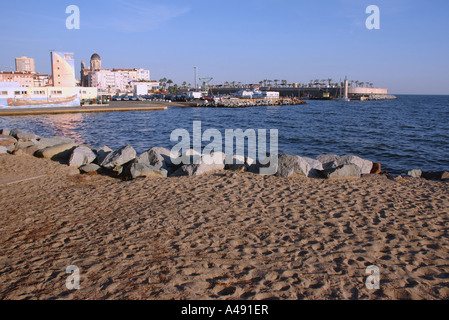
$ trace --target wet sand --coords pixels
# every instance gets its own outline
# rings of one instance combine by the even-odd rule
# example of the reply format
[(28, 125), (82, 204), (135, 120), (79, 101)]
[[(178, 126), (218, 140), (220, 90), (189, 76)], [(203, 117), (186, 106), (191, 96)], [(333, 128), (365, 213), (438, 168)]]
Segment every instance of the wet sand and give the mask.
[[(0, 299), (251, 299), (449, 299), (449, 184), (413, 178), (390, 180), (383, 176), (367, 176), (360, 179), (320, 180), (296, 177), (287, 179), (221, 171), (197, 177), (153, 178), (124, 181), (97, 175), (74, 175), (69, 167), (47, 160), (24, 156), (0, 155)], [(66, 288), (66, 267), (76, 264), (81, 274), (80, 290), (71, 291)], [(380, 290), (370, 290), (365, 287), (366, 268), (372, 264), (380, 268)]]

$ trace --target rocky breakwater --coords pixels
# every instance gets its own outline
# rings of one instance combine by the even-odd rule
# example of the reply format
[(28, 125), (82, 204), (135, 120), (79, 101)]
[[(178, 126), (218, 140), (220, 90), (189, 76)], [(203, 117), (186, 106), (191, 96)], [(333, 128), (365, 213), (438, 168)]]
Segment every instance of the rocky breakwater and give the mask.
[[(237, 155), (227, 155), (221, 152), (215, 152), (205, 155), (192, 150), (188, 150), (180, 155), (162, 147), (154, 147), (139, 155), (130, 145), (114, 150), (106, 146), (96, 149), (86, 145), (80, 145), (70, 138), (60, 137), (44, 138), (31, 133), (15, 129), (11, 131), (4, 129), (0, 131), (0, 154), (10, 154), (20, 156), (33, 156), (53, 160), (72, 167), (75, 174), (105, 174), (127, 180), (153, 176), (166, 178), (171, 177), (196, 176), (219, 170), (224, 170), (236, 172), (246, 172), (256, 174), (262, 174), (262, 169), (270, 166), (267, 162)], [(321, 179), (359, 178), (364, 175), (377, 174), (382, 174), (381, 164), (352, 155), (322, 154), (315, 159), (294, 155), (281, 154), (276, 157), (277, 163), (273, 174), (280, 178), (288, 178), (298, 176)], [(421, 178), (432, 180), (449, 180), (449, 172), (423, 172), (419, 170), (413, 170), (408, 173), (410, 177)]]

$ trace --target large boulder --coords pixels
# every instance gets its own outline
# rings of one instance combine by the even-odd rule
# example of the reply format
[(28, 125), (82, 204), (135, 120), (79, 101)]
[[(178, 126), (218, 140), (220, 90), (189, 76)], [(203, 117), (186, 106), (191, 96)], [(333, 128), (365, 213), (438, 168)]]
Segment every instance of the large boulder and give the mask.
[(227, 157), (225, 161), (225, 170), (227, 170), (239, 172), (245, 172), (249, 170), (249, 169), (255, 162), (252, 158), (246, 157), (239, 155), (232, 155), (232, 157)]
[(136, 163), (146, 164), (151, 166), (157, 169), (163, 169), (167, 170), (173, 165), (171, 157), (171, 153), (168, 149), (160, 147), (154, 147), (140, 155), (136, 159)]
[(10, 130), (6, 129), (1, 129), (0, 131), (0, 135), (5, 135), (9, 136), (10, 134)]
[(308, 166), (308, 167), (305, 168), (308, 169), (308, 172), (306, 172), (307, 177), (311, 177), (316, 178), (321, 177), (320, 172), (324, 170), (322, 163), (320, 161), (310, 158), (306, 157), (302, 157), (303, 160), (307, 162)]
[(13, 129), (10, 133), (11, 136), (18, 140), (27, 141), (34, 139), (39, 139), (40, 137), (32, 133), (17, 129)]
[(99, 165), (107, 169), (111, 169), (112, 170), (122, 166), (135, 159), (137, 155), (135, 150), (129, 145), (127, 145), (113, 152), (109, 153), (106, 157)]
[(32, 141), (20, 141), (15, 145), (15, 149), (14, 150), (26, 149), (30, 147), (35, 146), (35, 143)]
[(101, 171), (101, 167), (96, 164), (92, 163), (85, 165), (80, 167), (79, 169), (81, 173), (97, 173)]
[(306, 161), (302, 161), (301, 157), (296, 155), (291, 155), (281, 154), (278, 158), (278, 168), (275, 176), (285, 178), (289, 177), (293, 175), (297, 175), (306, 176), (307, 169), (304, 167), (308, 165)]
[(0, 146), (4, 146), (17, 143), (17, 139), (9, 135), (2, 135), (4, 134), (0, 135)]
[(422, 177), (427, 180), (445, 181), (449, 180), (449, 172), (447, 171), (441, 171), (433, 172), (435, 171), (430, 171), (428, 172), (422, 172)]
[(360, 167), (354, 164), (344, 164), (344, 165), (334, 168), (329, 168), (324, 171), (324, 176), (329, 179), (348, 178), (360, 178), (362, 174)]
[(135, 179), (139, 177), (146, 177), (153, 176), (166, 177), (168, 176), (168, 172), (166, 169), (160, 168), (159, 169), (153, 166), (143, 163), (133, 163), (128, 166), (124, 172), (125, 177), (129, 179)]
[(421, 178), (423, 172), (421, 171), (423, 170), (418, 169), (415, 169), (408, 171), (407, 175), (411, 177), (417, 178)]
[(323, 167), (323, 169), (327, 169), (331, 167), (332, 167), (333, 162), (337, 161), (340, 157), (339, 155), (331, 154), (322, 154), (317, 157), (317, 161), (321, 162)]
[(94, 151), (92, 151), (89, 147), (85, 146), (80, 146), (76, 148), (73, 151), (69, 160), (69, 166), (78, 168), (91, 163), (95, 160), (97, 156)]
[(70, 138), (60, 137), (53, 137), (49, 138), (41, 138), (35, 142), (35, 144), (39, 149), (43, 149), (54, 146), (64, 144), (71, 144), (69, 143), (75, 144), (74, 140)]
[(323, 170), (322, 164), (318, 161), (310, 158), (297, 156), (298, 155), (289, 155), (281, 154), (278, 158), (278, 167), (277, 171), (276, 176), (286, 178), (295, 175), (310, 177), (318, 177), (320, 176), (318, 172)]
[(98, 164), (101, 164), (109, 154), (113, 152), (114, 151), (107, 146), (102, 146), (96, 150), (97, 155), (97, 159), (94, 161)]
[(37, 146), (34, 145), (27, 148), (14, 150), (13, 153), (14, 155), (21, 156), (25, 155), (28, 156), (32, 156), (39, 150)]
[[(225, 170), (225, 164), (224, 164), (226, 157), (225, 153), (219, 152), (212, 152), (211, 154), (207, 154), (202, 156), (199, 164), (187, 164), (183, 165), (172, 174), (171, 175), (172, 177), (187, 176), (198, 176), (212, 171), (219, 170)], [(189, 156), (191, 155), (194, 156), (198, 156), (198, 154), (194, 152), (186, 154)]]
[(338, 156), (336, 155), (321, 155), (316, 158), (323, 164), (324, 170), (341, 167), (343, 165), (353, 164), (358, 166), (361, 170), (361, 174), (370, 174), (373, 168), (373, 162), (368, 160), (363, 159), (357, 156), (351, 155)]
[(72, 143), (63, 143), (65, 144), (60, 144), (55, 146), (49, 147), (42, 149), (38, 150), (35, 154), (37, 157), (55, 160), (60, 160), (67, 159), (71, 156), (72, 152), (77, 146), (76, 144)]
[(374, 162), (373, 163), (373, 168), (372, 168), (370, 173), (373, 174), (381, 174), (382, 172), (382, 165), (380, 163)]

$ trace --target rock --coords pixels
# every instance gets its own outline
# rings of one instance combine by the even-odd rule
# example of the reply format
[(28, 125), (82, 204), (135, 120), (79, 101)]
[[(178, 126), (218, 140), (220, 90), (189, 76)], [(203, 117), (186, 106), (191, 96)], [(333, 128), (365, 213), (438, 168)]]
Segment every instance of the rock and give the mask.
[(18, 142), (15, 146), (15, 149), (13, 150), (17, 150), (24, 149), (34, 146), (35, 146), (35, 143), (31, 141), (22, 141)]
[(8, 153), (8, 149), (6, 147), (2, 146), (0, 146), (0, 154), (7, 154)]
[(330, 164), (326, 164), (326, 166), (322, 166), (326, 168), (324, 169), (333, 168), (337, 168), (343, 165), (353, 164), (358, 166), (361, 170), (362, 175), (363, 174), (370, 174), (373, 167), (373, 162), (368, 160), (363, 159), (357, 156), (350, 155), (347, 155), (340, 157), (336, 160)]
[(16, 148), (16, 144), (11, 144), (3, 146), (4, 147), (8, 150), (9, 153), (13, 153), (14, 152)]
[(106, 157), (100, 164), (100, 166), (101, 166), (108, 169), (113, 169), (122, 166), (135, 159), (137, 154), (135, 150), (129, 145), (126, 146), (121, 148), (120, 149), (113, 152), (109, 153)]
[(239, 172), (245, 172), (249, 170), (249, 169), (255, 162), (253, 159), (239, 155), (233, 155), (232, 157), (226, 158), (225, 165), (225, 170), (227, 170)]
[(301, 157), (296, 155), (289, 155), (281, 154), (278, 158), (278, 168), (276, 176), (286, 178), (295, 175), (299, 175), (309, 177), (321, 177), (318, 171), (322, 171), (323, 169), (322, 163), (320, 161), (305, 157)]
[(147, 164), (141, 163), (134, 163), (127, 167), (125, 174), (125, 177), (129, 179), (135, 179), (139, 177), (145, 177), (154, 176), (167, 177), (168, 175), (168, 171), (162, 168), (159, 169), (153, 166)]
[(58, 160), (67, 158), (67, 159), (71, 156), (72, 152), (77, 146), (76, 144), (72, 143), (68, 143), (66, 144), (62, 144), (38, 150), (35, 154), (37, 157), (55, 160)]
[(91, 163), (80, 167), (79, 169), (81, 173), (91, 173), (95, 172), (97, 173), (101, 171), (101, 167), (96, 164)]
[(0, 146), (4, 146), (17, 143), (17, 140), (13, 137), (9, 135), (2, 135), (4, 134), (0, 135)]
[(447, 171), (441, 171), (435, 172), (432, 171), (428, 172), (424, 172), (422, 173), (422, 177), (427, 180), (431, 180), (444, 181), (449, 180), (449, 172)]
[(281, 154), (278, 158), (278, 168), (275, 176), (280, 177), (286, 178), (295, 175), (299, 175), (306, 176), (306, 172), (308, 172), (308, 168), (304, 168), (304, 166), (308, 167), (308, 163), (305, 161), (301, 161), (301, 157), (294, 155), (289, 155)]
[(421, 178), (422, 174), (422, 170), (418, 169), (416, 169), (408, 171), (407, 175), (411, 177), (417, 178)]
[(317, 178), (321, 177), (321, 176), (320, 172), (324, 170), (322, 163), (319, 161), (311, 158), (303, 157), (301, 158), (306, 161), (308, 163), (309, 167), (310, 168), (308, 173), (306, 173), (307, 177), (312, 177)]
[(101, 164), (109, 154), (113, 152), (114, 151), (107, 146), (104, 146), (96, 150), (97, 155), (97, 159), (94, 161), (98, 164)]
[(382, 173), (381, 164), (379, 163), (373, 162), (373, 168), (372, 168), (370, 173), (373, 174), (380, 174)]
[(40, 137), (32, 133), (27, 132), (22, 130), (17, 129), (13, 129), (10, 133), (10, 137), (11, 136), (18, 140), (27, 141), (34, 139), (39, 139)]
[(75, 144), (75, 142), (73, 139), (62, 137), (52, 137), (50, 138), (41, 138), (35, 142), (36, 146), (40, 149), (44, 149), (46, 148), (55, 146), (63, 144), (71, 144), (69, 143)]
[(225, 168), (224, 163), (222, 164), (207, 164), (203, 162), (200, 164), (194, 164), (184, 165), (182, 166), (170, 176), (174, 177), (187, 176), (198, 176), (203, 174), (209, 172), (216, 170), (222, 170)]
[(189, 149), (177, 158), (172, 160), (173, 165), (178, 167), (184, 165), (198, 164), (201, 162), (202, 154), (198, 152), (193, 149)]
[(10, 130), (6, 129), (1, 129), (0, 131), (0, 135), (4, 135), (9, 136), (10, 134)]
[(69, 162), (69, 166), (78, 168), (85, 165), (92, 163), (97, 157), (97, 156), (89, 147), (85, 146), (80, 146), (76, 148), (75, 148), (72, 153)]
[[(165, 148), (159, 147), (155, 147), (140, 155), (140, 156), (136, 158), (136, 163), (146, 164), (153, 167), (157, 169), (157, 170), (162, 169), (168, 170), (173, 164), (171, 157), (171, 151)], [(176, 156), (179, 157), (179, 155)]]
[(32, 146), (27, 148), (15, 150), (13, 153), (14, 155), (21, 156), (25, 155), (28, 156), (32, 156), (39, 150), (37, 146)]
[(360, 178), (362, 173), (360, 167), (354, 164), (345, 164), (341, 166), (336, 168), (330, 168), (325, 170), (324, 172), (324, 176), (329, 179), (344, 178), (353, 177)]
[(340, 156), (332, 154), (322, 154), (317, 157), (317, 161), (321, 162), (324, 170), (330, 168), (332, 165), (332, 163), (340, 158)]

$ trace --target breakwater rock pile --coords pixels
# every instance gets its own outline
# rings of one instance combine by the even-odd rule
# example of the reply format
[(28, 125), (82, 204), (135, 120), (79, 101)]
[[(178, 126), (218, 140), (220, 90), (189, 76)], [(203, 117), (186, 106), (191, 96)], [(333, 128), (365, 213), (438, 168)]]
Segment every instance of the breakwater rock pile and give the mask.
[(197, 107), (211, 107), (234, 108), (254, 107), (263, 106), (270, 106), (293, 105), (299, 105), (308, 104), (305, 101), (294, 98), (283, 98), (281, 99), (233, 99), (211, 100), (206, 100), (202, 102), (197, 104)]
[(396, 96), (387, 94), (388, 95), (369, 95), (367, 99), (369, 101), (377, 101), (390, 100), (394, 100), (399, 99)]
[[(86, 145), (80, 145), (70, 138), (60, 137), (44, 138), (32, 133), (16, 129), (10, 131), (4, 128), (0, 133), (0, 154), (10, 154), (20, 156), (31, 156), (53, 160), (72, 167), (81, 174), (105, 174), (124, 179), (133, 179), (152, 176), (168, 177), (196, 176), (217, 170), (227, 170), (237, 172), (248, 172), (262, 175), (265, 169), (274, 167), (273, 175), (282, 178), (297, 176), (322, 179), (357, 178), (371, 174), (382, 174), (381, 164), (352, 155), (344, 155), (322, 154), (315, 159), (293, 155), (281, 154), (275, 157), (276, 161), (266, 162), (265, 159), (257, 160), (237, 155), (227, 155), (221, 152), (215, 152), (204, 155), (192, 150), (180, 154), (161, 147), (154, 147), (139, 155), (130, 145), (114, 150), (106, 146), (96, 149)], [(432, 180), (449, 180), (449, 172), (424, 172), (419, 169), (415, 169), (408, 172), (408, 177), (421, 178)]]

